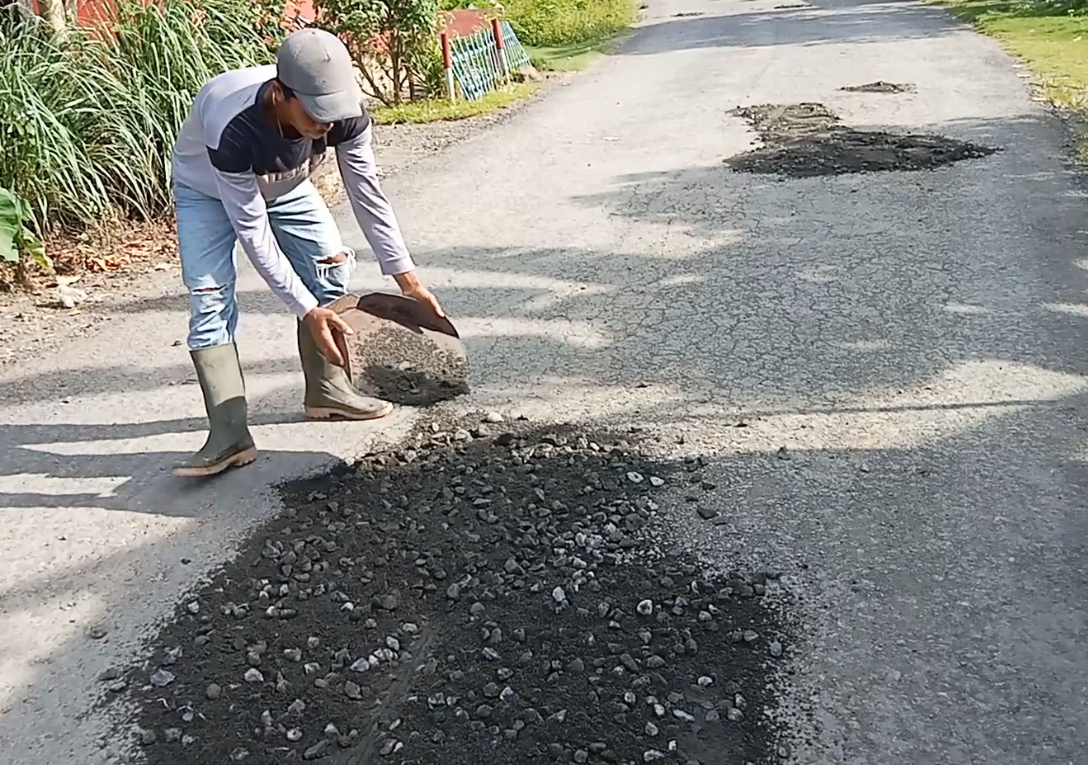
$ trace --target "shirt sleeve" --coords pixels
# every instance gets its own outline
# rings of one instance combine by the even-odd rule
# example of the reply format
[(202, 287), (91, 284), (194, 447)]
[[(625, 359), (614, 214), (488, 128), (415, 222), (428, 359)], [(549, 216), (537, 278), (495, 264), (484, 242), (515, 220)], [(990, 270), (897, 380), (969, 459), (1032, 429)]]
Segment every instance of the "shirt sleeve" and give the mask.
[(357, 221), (380, 265), (383, 275), (396, 275), (413, 270), (415, 266), (406, 246), (395, 214), (379, 183), (376, 160), (372, 145), (372, 127), (368, 125), (357, 136), (335, 143), (338, 165), (350, 203)]
[(301, 319), (318, 305), (318, 301), (304, 285), (280, 248), (272, 232), (265, 201), (259, 189), (256, 177), (252, 172), (228, 173), (215, 169), (214, 173), (221, 200), (245, 252), (254, 267), (276, 295)]

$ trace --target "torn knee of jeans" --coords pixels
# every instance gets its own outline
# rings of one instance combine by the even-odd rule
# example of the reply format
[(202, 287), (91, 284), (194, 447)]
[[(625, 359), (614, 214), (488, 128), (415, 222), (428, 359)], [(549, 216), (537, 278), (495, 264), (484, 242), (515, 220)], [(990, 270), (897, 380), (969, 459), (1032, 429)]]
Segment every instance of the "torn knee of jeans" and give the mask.
[(336, 266), (345, 263), (348, 259), (348, 253), (342, 251), (341, 253), (319, 260), (317, 264), (324, 266)]
[(223, 286), (211, 286), (205, 287), (195, 288), (191, 290), (192, 294), (208, 294), (213, 293), (220, 292), (225, 289)]

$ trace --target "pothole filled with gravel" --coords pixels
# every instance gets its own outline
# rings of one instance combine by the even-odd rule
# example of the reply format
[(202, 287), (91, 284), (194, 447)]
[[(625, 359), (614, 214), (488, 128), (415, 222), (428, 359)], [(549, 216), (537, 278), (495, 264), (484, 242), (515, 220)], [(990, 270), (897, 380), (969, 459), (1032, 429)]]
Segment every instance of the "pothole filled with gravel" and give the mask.
[(430, 425), (399, 446), (328, 475), (283, 487), (286, 514), (256, 532), (235, 560), (178, 608), (156, 639), (149, 664), (107, 673), (102, 681), (135, 706), (137, 759), (152, 765), (315, 762), (351, 764), (526, 765), (533, 763), (644, 763), (720, 765), (773, 762), (766, 711), (774, 705), (773, 670), (790, 641), (762, 597), (777, 586), (774, 572), (711, 574), (664, 541), (659, 520), (685, 493), (706, 491), (699, 460), (664, 462), (652, 459), (648, 433), (590, 435), (569, 429), (545, 431), (493, 415)]
[(840, 119), (820, 103), (803, 103), (790, 105), (761, 105), (734, 109), (729, 113), (747, 120), (759, 134), (763, 144), (760, 148), (727, 158), (724, 162), (733, 171), (756, 174), (771, 174), (792, 178), (800, 178), (874, 172), (930, 170), (957, 162), (991, 156), (998, 149), (933, 134), (898, 134), (881, 131), (861, 131), (840, 125)]
[(846, 92), (895, 94), (910, 93), (915, 91), (914, 85), (907, 83), (893, 83), (880, 80), (859, 85), (845, 86), (838, 90)]

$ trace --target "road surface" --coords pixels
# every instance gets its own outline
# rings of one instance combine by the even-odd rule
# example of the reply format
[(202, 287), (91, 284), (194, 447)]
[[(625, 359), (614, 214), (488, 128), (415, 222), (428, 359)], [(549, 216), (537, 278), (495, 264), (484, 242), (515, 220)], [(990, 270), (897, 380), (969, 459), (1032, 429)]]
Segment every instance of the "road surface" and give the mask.
[[(677, 510), (674, 531), (713, 561), (780, 568), (797, 598), (789, 610), (803, 637), (779, 718), (792, 730), (795, 762), (847, 765), (1055, 765), (1080, 761), (1088, 738), (1086, 484), (1083, 225), (1085, 204), (1079, 178), (1064, 165), (1063, 127), (1035, 102), (1010, 58), (935, 8), (904, 2), (828, 2), (796, 7), (781, 0), (655, 0), (624, 49), (514, 119), (418, 165), (387, 183), (418, 261), (467, 338), (476, 367), (473, 405), (521, 411), (538, 418), (648, 424), (685, 435), (686, 449), (710, 455), (727, 522), (711, 526)], [(101, 762), (91, 705), (99, 671), (133, 654), (138, 636), (202, 574), (227, 558), (240, 532), (276, 510), (269, 483), (358, 453), (376, 438), (394, 438), (410, 424), (410, 413), (380, 425), (302, 423), (291, 320), (249, 272), (244, 275), (243, 347), (262, 460), (201, 489), (178, 483), (166, 469), (171, 459), (201, 445), (203, 414), (184, 346), (185, 302), (175, 283), (163, 283), (123, 308), (96, 334), (42, 352), (0, 379), (0, 750), (11, 765)], [(853, 126), (933, 131), (1002, 148), (996, 155), (922, 173), (888, 173), (789, 180), (730, 173), (721, 160), (752, 147), (753, 134), (734, 106), (822, 102)], [(838, 88), (876, 80), (914, 84), (909, 94), (847, 93)], [(370, 263), (359, 271), (359, 286), (381, 286)]]

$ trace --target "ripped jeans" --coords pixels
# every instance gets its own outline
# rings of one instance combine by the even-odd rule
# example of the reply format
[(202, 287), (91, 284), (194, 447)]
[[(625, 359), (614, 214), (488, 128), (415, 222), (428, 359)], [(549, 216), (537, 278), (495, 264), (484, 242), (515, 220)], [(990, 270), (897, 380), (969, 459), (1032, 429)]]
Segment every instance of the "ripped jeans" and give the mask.
[[(236, 241), (235, 231), (220, 200), (178, 183), (175, 187), (178, 242), (183, 281), (190, 294), (190, 317), (187, 343), (190, 351), (234, 342), (239, 314), (236, 292), (237, 272), (234, 253)], [(268, 203), (268, 214), (275, 238), (295, 271), (322, 306), (346, 294), (355, 263), (355, 253), (345, 246), (329, 209), (312, 184), (307, 181), (285, 195)]]

